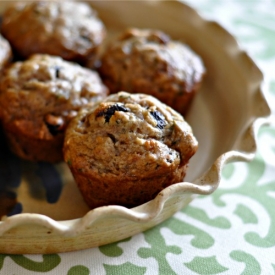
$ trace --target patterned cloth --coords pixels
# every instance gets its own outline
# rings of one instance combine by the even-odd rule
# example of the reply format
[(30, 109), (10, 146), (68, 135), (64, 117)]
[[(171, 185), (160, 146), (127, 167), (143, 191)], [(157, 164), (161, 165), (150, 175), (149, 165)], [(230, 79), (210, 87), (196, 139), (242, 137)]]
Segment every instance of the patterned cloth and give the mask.
[(218, 21), (238, 39), (241, 47), (245, 49), (256, 62), (264, 74), (265, 78), (263, 89), (267, 97), (273, 112), (273, 123), (268, 127), (262, 127), (258, 135), (258, 148), (256, 157), (251, 163), (235, 163), (227, 165), (223, 171), (223, 177), (220, 187), (210, 196), (200, 197), (193, 201), (189, 206), (161, 224), (143, 233), (119, 242), (101, 247), (74, 252), (49, 255), (0, 255), (0, 275), (17, 274), (35, 274), (102, 275), (124, 274), (131, 275), (148, 275), (161, 274), (165, 275), (180, 274), (228, 274), (232, 275), (245, 274), (253, 275), (262, 274), (266, 275), (275, 274), (275, 121), (275, 0), (223, 0), (188, 0), (187, 2), (201, 12), (206, 18)]

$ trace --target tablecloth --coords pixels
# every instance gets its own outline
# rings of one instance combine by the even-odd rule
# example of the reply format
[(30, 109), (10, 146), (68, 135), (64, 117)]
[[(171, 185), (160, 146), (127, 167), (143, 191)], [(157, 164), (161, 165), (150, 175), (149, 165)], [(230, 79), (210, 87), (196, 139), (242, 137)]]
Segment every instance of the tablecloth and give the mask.
[(0, 254), (0, 275), (7, 275), (42, 274), (49, 275), (57, 274), (80, 275), (114, 275), (119, 274), (142, 275), (203, 274), (241, 274), (254, 275), (261, 274), (268, 275), (275, 274), (275, 119), (275, 0), (246, 0), (242, 1), (234, 0), (188, 0), (186, 2), (197, 9), (202, 15), (208, 19), (217, 21), (236, 37), (241, 47), (249, 53), (264, 74), (263, 90), (272, 110), (271, 125), (262, 127), (257, 135), (258, 147), (255, 159), (249, 163), (230, 163), (224, 169), (220, 186), (211, 196), (199, 196), (188, 206), (161, 224), (145, 232), (119, 242), (95, 248), (79, 251), (47, 255), (10, 255)]

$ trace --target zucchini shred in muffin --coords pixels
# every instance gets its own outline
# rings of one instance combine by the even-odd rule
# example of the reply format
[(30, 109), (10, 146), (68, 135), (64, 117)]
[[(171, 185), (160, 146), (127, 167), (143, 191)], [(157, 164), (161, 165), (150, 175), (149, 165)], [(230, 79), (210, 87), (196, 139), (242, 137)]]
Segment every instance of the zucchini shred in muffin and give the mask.
[(113, 204), (133, 207), (153, 199), (161, 190), (174, 183), (181, 182), (184, 178), (189, 160), (195, 154), (198, 144), (191, 128), (181, 115), (152, 96), (141, 94), (131, 94), (124, 92), (120, 92), (107, 97), (93, 106), (82, 109), (76, 117), (72, 119), (66, 131), (63, 151), (64, 155), (64, 160), (68, 163), (77, 184), (85, 200), (90, 208)]
[(26, 61), (13, 63), (10, 67), (5, 70), (0, 82), (0, 117), (5, 134), (11, 150), (21, 158), (33, 161), (57, 162), (63, 160), (62, 150), (64, 138), (64, 132), (68, 123), (77, 113), (80, 108), (85, 105), (93, 104), (107, 96), (108, 90), (103, 84), (98, 74), (94, 71), (86, 69), (76, 64), (65, 61), (59, 57), (38, 54), (32, 56)]

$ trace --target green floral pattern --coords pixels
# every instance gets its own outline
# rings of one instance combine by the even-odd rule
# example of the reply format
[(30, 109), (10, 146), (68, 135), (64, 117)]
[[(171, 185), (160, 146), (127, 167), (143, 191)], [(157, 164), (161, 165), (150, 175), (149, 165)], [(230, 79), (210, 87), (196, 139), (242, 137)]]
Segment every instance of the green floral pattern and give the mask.
[[(128, 274), (132, 275), (213, 274), (255, 275), (262, 274), (266, 275), (275, 274), (275, 122), (269, 127), (262, 128), (258, 134), (259, 147), (256, 157), (251, 163), (237, 163), (229, 164), (224, 168), (221, 186), (210, 196), (197, 198), (189, 206), (161, 224), (145, 232), (122, 241), (97, 248), (74, 252), (49, 255), (0, 255), (0, 275), (13, 274), (49, 274), (85, 275), (91, 274), (100, 275), (115, 275)], [(203, 13), (206, 17), (217, 20), (236, 36), (242, 47), (246, 49), (265, 74), (265, 92), (275, 115), (275, 0), (252, 0), (248, 1), (228, 0), (224, 1), (214, 0), (200, 0), (194, 1), (188, 0), (187, 2)]]

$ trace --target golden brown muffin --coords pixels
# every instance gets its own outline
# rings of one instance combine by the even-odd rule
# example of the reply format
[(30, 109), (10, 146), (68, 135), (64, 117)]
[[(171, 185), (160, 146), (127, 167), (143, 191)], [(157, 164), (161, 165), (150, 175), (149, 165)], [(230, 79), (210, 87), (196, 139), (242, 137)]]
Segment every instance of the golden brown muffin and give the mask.
[(185, 114), (191, 102), (201, 83), (205, 70), (201, 59), (190, 49), (185, 45), (179, 42), (172, 41), (169, 36), (160, 31), (152, 30), (129, 29), (120, 35), (116, 40), (112, 41), (103, 54), (99, 71), (105, 84), (109, 87), (111, 93), (115, 93), (122, 90), (132, 93), (143, 93), (152, 95), (176, 110), (181, 113)]
[(8, 41), (1, 35), (0, 36), (0, 73), (4, 67), (11, 61), (12, 57), (12, 53), (10, 45)]
[(95, 11), (86, 3), (57, 1), (35, 1), (31, 2), (15, 2), (4, 12), (2, 25), (1, 29), (3, 34), (9, 41), (19, 56), (26, 58), (32, 54), (38, 53), (42, 53), (59, 56), (66, 60), (79, 62), (80, 63), (91, 62), (96, 56), (98, 48), (105, 36), (105, 28), (102, 22), (97, 16)]
[(91, 107), (82, 109), (79, 113), (70, 123), (65, 134), (64, 149), (64, 159), (68, 164), (79, 188), (88, 205), (92, 208), (105, 205), (115, 204), (130, 207), (137, 206), (154, 198), (164, 188), (174, 183), (181, 182), (184, 178), (189, 160), (197, 150), (197, 141), (193, 135), (191, 127), (185, 121), (181, 115), (152, 96), (141, 94), (131, 94), (123, 92), (109, 96), (102, 101)]
[(28, 160), (37, 161), (57, 162), (63, 160), (62, 149), (64, 137), (64, 132), (70, 119), (76, 115), (78, 110), (83, 106), (89, 104), (93, 104), (107, 96), (108, 90), (102, 83), (100, 78), (96, 72), (84, 68), (76, 64), (65, 61), (58, 57), (37, 54), (30, 57), (27, 61), (14, 63), (5, 71), (0, 83), (0, 117), (2, 121), (3, 127), (12, 151), (20, 157)]

